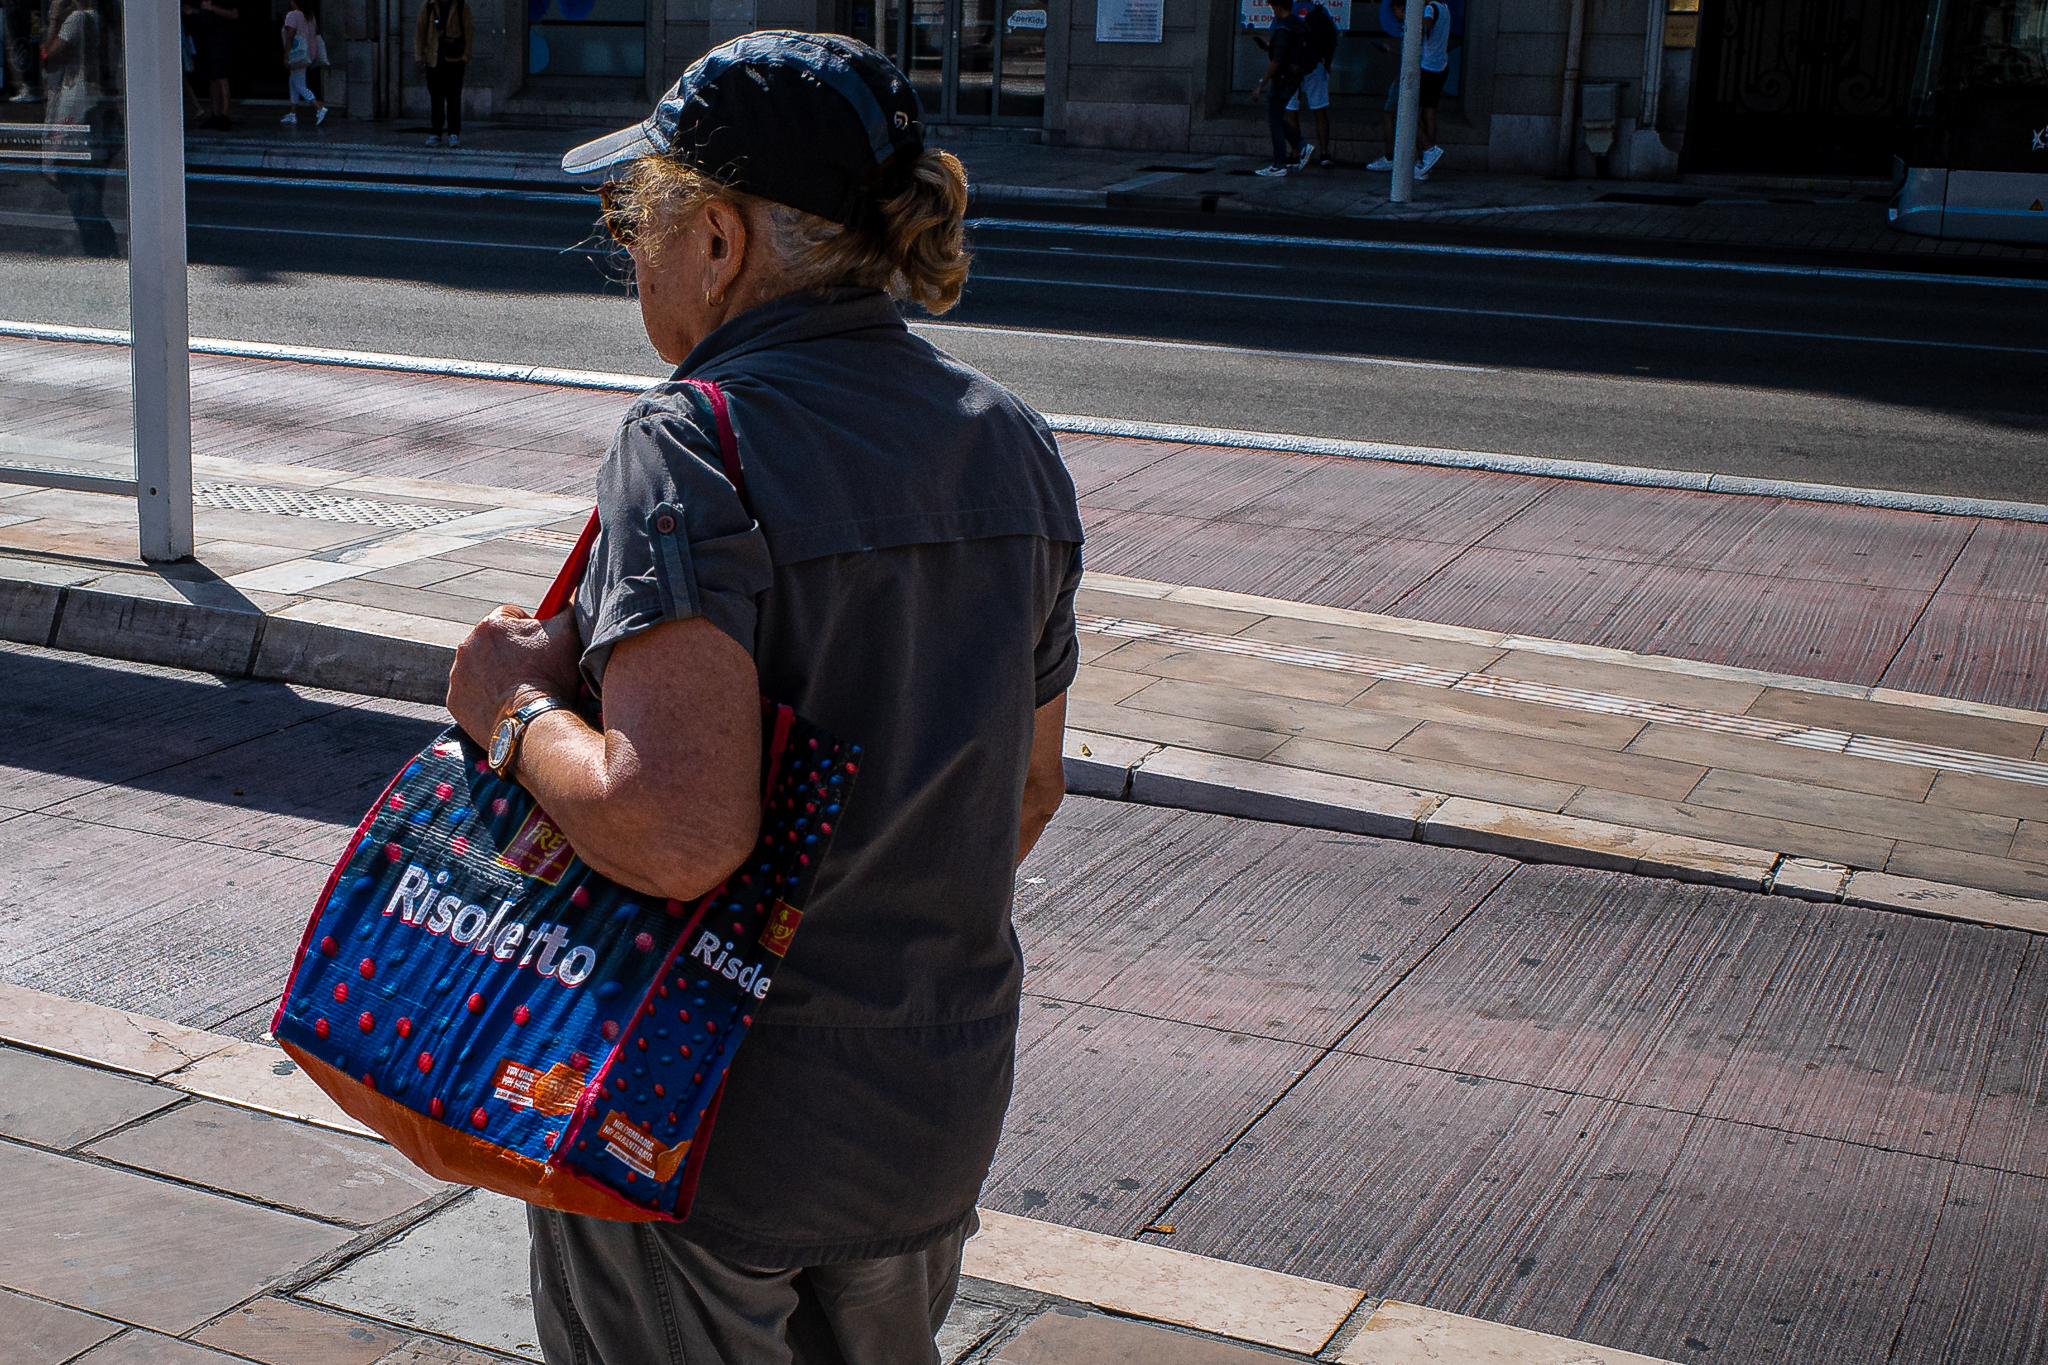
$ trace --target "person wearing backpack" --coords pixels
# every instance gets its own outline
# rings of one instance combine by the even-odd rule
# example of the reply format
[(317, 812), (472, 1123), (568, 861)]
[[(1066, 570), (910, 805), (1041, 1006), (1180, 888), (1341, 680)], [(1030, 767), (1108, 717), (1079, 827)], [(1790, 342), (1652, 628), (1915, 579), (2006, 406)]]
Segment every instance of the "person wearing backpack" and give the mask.
[(441, 146), (445, 116), (446, 146), (460, 147), (462, 84), (473, 45), (473, 23), (467, 0), (425, 0), (416, 28), (416, 62), (424, 70), (429, 94), (431, 132), (426, 141), (428, 147)]
[(1269, 66), (1253, 89), (1254, 98), (1265, 95), (1273, 150), (1273, 163), (1254, 172), (1261, 177), (1285, 176), (1298, 162), (1305, 165), (1314, 154), (1314, 144), (1304, 142), (1299, 131), (1286, 117), (1286, 108), (1310, 73), (1321, 65), (1307, 24), (1293, 12), (1293, 0), (1269, 0), (1274, 15), (1263, 46), (1269, 55)]
[(1313, 111), (1316, 137), (1303, 154), (1302, 164), (1306, 165), (1321, 152), (1315, 164), (1324, 167), (1334, 167), (1328, 110), (1331, 67), (1338, 44), (1339, 29), (1328, 10), (1319, 0), (1298, 0), (1294, 13), (1304, 21), (1319, 61), (1286, 107), (1290, 124), (1299, 130), (1302, 105)]
[(298, 105), (306, 103), (313, 105), (315, 126), (323, 122), (328, 112), (327, 107), (311, 90), (307, 81), (307, 71), (324, 55), (317, 22), (306, 8), (306, 0), (290, 0), (290, 10), (285, 17), (281, 34), (289, 76), (288, 92), (292, 108), (279, 122), (289, 125), (298, 123)]

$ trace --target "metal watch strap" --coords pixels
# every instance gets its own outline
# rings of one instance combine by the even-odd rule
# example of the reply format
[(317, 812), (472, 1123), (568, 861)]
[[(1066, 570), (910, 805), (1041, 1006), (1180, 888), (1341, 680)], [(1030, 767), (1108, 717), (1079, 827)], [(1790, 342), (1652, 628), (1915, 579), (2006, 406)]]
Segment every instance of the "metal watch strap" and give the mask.
[(515, 726), (502, 768), (498, 775), (510, 780), (516, 767), (525, 732), (534, 719), (551, 711), (571, 709), (569, 703), (553, 697), (544, 697), (516, 709), (508, 718)]

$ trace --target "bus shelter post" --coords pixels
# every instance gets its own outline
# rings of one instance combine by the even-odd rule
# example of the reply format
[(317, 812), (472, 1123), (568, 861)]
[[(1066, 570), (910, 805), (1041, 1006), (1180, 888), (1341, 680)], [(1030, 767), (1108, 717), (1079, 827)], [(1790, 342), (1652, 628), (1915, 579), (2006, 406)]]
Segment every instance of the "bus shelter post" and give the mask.
[(1389, 201), (1396, 203), (1408, 203), (1413, 201), (1414, 170), (1417, 157), (1421, 47), (1424, 4), (1410, 4), (1403, 27), (1400, 62), (1395, 144), (1393, 149)]
[(192, 493), (186, 211), (184, 185), (183, 104), (180, 6), (168, 0), (152, 0), (126, 9), (126, 125), (130, 239), (130, 297), (131, 355), (140, 550), (145, 561), (173, 561), (191, 557), (194, 546)]

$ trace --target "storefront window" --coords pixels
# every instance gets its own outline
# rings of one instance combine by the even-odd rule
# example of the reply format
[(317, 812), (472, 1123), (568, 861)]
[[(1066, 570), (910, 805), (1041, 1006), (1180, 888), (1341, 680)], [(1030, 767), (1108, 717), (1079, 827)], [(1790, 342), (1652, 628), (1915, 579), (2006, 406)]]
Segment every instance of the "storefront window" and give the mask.
[(646, 0), (528, 0), (529, 19), (527, 73), (531, 75), (641, 79), (645, 73)]

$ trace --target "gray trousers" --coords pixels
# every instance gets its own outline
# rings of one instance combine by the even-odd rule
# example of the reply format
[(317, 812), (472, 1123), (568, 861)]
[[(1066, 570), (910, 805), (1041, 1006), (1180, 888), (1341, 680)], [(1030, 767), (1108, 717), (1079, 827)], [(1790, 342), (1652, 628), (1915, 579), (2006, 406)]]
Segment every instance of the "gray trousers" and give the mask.
[(922, 1251), (881, 1259), (793, 1269), (757, 1269), (731, 1261), (687, 1242), (666, 1225), (614, 1222), (530, 1207), (532, 1289), (540, 1346), (548, 1365), (938, 1365), (934, 1339), (956, 1295), (964, 1242), (976, 1229), (975, 1224)]

